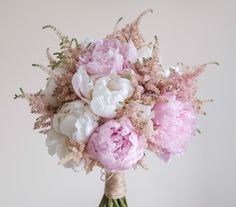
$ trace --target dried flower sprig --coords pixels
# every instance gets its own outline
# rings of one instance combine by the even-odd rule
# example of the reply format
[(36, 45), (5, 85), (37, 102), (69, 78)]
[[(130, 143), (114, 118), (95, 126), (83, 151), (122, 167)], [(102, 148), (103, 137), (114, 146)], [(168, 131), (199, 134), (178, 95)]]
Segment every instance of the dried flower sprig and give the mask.
[(16, 94), (14, 95), (14, 99), (21, 98), (25, 98), (25, 93), (23, 89), (21, 88), (19, 88), (19, 89), (21, 93), (20, 94)]
[(49, 67), (51, 67), (53, 69), (58, 68), (56, 67), (64, 66), (66, 65), (69, 70), (75, 70), (74, 65), (75, 62), (79, 60), (78, 58), (81, 52), (80, 45), (78, 42), (79, 41), (75, 38), (69, 38), (68, 36), (62, 35), (62, 33), (55, 27), (51, 25), (47, 25), (42, 28), (44, 29), (50, 29), (54, 31), (57, 35), (61, 42), (60, 43), (60, 51), (52, 54), (56, 56), (57, 61), (51, 58), (51, 55), (48, 54), (49, 52), (49, 50), (47, 50), (47, 52), (49, 59)]
[[(135, 46), (138, 48), (142, 47), (144, 44), (144, 40), (139, 30), (139, 26), (140, 22), (143, 17), (144, 16), (148, 13), (152, 13), (154, 11), (151, 9), (149, 9), (140, 14), (138, 18), (136, 19), (131, 23), (127, 25), (123, 28), (120, 30), (118, 30), (116, 29), (113, 34), (107, 36), (107, 38), (112, 38), (118, 39), (121, 41), (128, 42), (126, 41), (132, 40)], [(119, 21), (118, 22), (119, 24)]]

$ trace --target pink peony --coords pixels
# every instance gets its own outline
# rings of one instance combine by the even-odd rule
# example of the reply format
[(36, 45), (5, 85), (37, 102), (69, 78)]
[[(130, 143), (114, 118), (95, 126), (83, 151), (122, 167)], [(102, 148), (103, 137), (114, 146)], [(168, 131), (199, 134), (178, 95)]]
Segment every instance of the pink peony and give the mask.
[(184, 103), (177, 100), (175, 96), (168, 93), (165, 94), (166, 102), (159, 103), (155, 105), (153, 109), (155, 116), (153, 119), (154, 124), (157, 128), (157, 132), (153, 139), (157, 146), (161, 148), (160, 151), (159, 156), (166, 161), (168, 161), (171, 155), (178, 155), (183, 153), (185, 149), (186, 145), (190, 140), (191, 136), (195, 133), (195, 127), (196, 119), (195, 112), (191, 103), (187, 102)]
[(128, 169), (138, 162), (137, 161), (141, 159), (144, 153), (144, 150), (141, 138), (135, 131), (129, 119), (120, 122), (113, 120), (107, 122), (98, 128), (91, 136), (87, 146), (87, 151), (91, 158), (97, 160), (104, 166), (107, 171), (115, 172), (124, 170)]
[(93, 43), (93, 48), (91, 49), (80, 59), (80, 65), (85, 63), (87, 71), (90, 75), (104, 75), (109, 74), (113, 71), (118, 72), (122, 70), (123, 68), (128, 67), (128, 63), (130, 62), (132, 63), (136, 62), (137, 58), (137, 50), (134, 45), (132, 41), (131, 41), (127, 43), (122, 43), (118, 40), (114, 40), (102, 39)]

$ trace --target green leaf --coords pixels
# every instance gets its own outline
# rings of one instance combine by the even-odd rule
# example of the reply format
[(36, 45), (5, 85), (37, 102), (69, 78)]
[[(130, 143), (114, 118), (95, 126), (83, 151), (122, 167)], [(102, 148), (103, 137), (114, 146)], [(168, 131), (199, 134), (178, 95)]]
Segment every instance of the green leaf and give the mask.
[(114, 207), (120, 207), (118, 200), (119, 199), (114, 199), (113, 202), (114, 203)]
[(113, 207), (113, 199), (109, 198), (108, 199), (108, 207)]
[(120, 207), (127, 207), (126, 201), (124, 196), (123, 198), (121, 198), (119, 199)]
[(99, 207), (128, 207), (127, 202), (125, 197), (116, 199), (107, 198), (104, 194), (103, 197), (99, 205)]

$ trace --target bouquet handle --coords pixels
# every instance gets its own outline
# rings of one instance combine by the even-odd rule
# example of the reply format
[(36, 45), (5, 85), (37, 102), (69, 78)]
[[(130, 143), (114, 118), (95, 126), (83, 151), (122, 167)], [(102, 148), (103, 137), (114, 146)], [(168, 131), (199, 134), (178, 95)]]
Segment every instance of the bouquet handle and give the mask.
[(103, 197), (99, 205), (99, 207), (128, 207), (125, 195), (126, 191), (125, 177), (124, 172), (110, 173), (106, 172), (105, 183), (105, 188)]

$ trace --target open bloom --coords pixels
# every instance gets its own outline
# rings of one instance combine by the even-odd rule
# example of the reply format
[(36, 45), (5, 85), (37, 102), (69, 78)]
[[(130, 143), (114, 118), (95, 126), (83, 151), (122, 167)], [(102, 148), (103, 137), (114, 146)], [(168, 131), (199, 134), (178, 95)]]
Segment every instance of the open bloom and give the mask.
[(65, 103), (57, 114), (54, 115), (53, 122), (53, 126), (56, 131), (72, 139), (77, 142), (86, 142), (88, 138), (98, 125), (98, 118), (90, 109), (88, 105), (81, 101), (77, 100), (76, 101)]
[(122, 107), (122, 102), (133, 94), (133, 88), (130, 81), (128, 79), (122, 78), (116, 75), (110, 75), (112, 76), (103, 77), (97, 80), (94, 86), (93, 92), (92, 93), (92, 97), (93, 97), (90, 103), (90, 106), (93, 112), (98, 115), (102, 117), (109, 118), (114, 118), (116, 115), (116, 111), (117, 109)]
[(144, 150), (141, 138), (135, 131), (129, 119), (120, 122), (113, 120), (107, 122), (98, 128), (92, 135), (89, 140), (87, 147), (87, 152), (91, 157), (93, 159), (97, 160), (104, 166), (107, 171), (111, 171), (113, 172), (120, 171), (128, 169), (138, 162), (138, 160), (141, 159), (144, 153)]
[(166, 161), (168, 161), (171, 155), (178, 155), (183, 153), (185, 149), (186, 145), (190, 140), (191, 136), (194, 134), (195, 130), (196, 117), (192, 104), (188, 103), (183, 103), (176, 99), (176, 97), (170, 94), (165, 94), (166, 102), (159, 103), (155, 105), (153, 109), (155, 116), (153, 119), (154, 124), (157, 128), (157, 132), (155, 136), (154, 135), (154, 140), (160, 148), (160, 152), (159, 156)]
[(89, 76), (83, 66), (81, 66), (74, 76), (72, 80), (72, 84), (75, 91), (78, 96), (83, 100), (89, 104), (92, 111), (97, 115), (106, 118), (114, 118), (116, 115), (116, 110), (122, 107), (122, 102), (126, 99), (132, 96), (134, 90), (130, 81), (115, 74), (109, 74), (111, 75), (101, 77), (97, 79), (93, 76)]
[(132, 41), (131, 41), (127, 43), (122, 43), (118, 40), (101, 39), (93, 43), (93, 48), (88, 51), (83, 57), (81, 57), (80, 65), (81, 65), (85, 64), (87, 72), (91, 75), (105, 75), (109, 74), (113, 71), (118, 72), (122, 70), (128, 62), (134, 63), (137, 59), (137, 51)]

